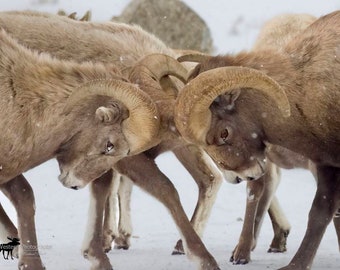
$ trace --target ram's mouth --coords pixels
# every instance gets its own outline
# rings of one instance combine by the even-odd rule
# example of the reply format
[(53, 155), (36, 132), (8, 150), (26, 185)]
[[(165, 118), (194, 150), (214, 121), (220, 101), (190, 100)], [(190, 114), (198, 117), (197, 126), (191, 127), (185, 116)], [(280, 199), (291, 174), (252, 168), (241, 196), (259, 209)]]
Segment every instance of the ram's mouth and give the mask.
[(58, 179), (65, 187), (70, 188), (74, 190), (77, 190), (83, 187), (84, 187), (84, 183), (74, 176), (72, 173), (68, 172), (62, 172), (58, 177)]
[(236, 180), (236, 184), (238, 184), (244, 181), (243, 180), (243, 179), (237, 176), (236, 175), (235, 182)]

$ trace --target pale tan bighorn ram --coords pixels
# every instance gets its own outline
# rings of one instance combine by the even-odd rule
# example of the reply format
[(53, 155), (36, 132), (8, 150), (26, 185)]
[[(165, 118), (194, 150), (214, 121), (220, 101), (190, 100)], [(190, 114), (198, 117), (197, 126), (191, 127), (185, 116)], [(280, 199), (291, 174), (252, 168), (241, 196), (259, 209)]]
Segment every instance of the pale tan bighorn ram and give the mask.
[[(158, 135), (159, 125), (157, 108), (150, 98), (136, 86), (123, 80), (119, 72), (111, 66), (108, 68), (101, 64), (68, 62), (55, 59), (46, 54), (34, 52), (20, 45), (2, 29), (0, 35), (0, 86), (0, 124), (1, 130), (0, 141), (0, 188), (14, 205), (18, 215), (18, 236), (23, 244), (19, 246), (19, 268), (36, 270), (44, 268), (39, 255), (34, 220), (34, 196), (22, 173), (52, 158), (57, 158), (59, 165), (62, 179), (68, 186), (84, 186), (112, 168), (113, 164), (129, 154), (135, 155), (149, 147), (151, 139)], [(144, 136), (140, 136), (139, 132), (146, 124), (147, 128)], [(28, 242), (35, 250), (25, 248)]]
[(340, 192), (340, 117), (340, 95), (339, 84), (340, 64), (339, 60), (340, 28), (340, 12), (334, 12), (318, 19), (299, 35), (291, 40), (281, 52), (267, 50), (231, 55), (211, 57), (202, 62), (192, 73), (192, 79), (180, 93), (175, 111), (175, 119), (176, 125), (183, 137), (189, 141), (202, 146), (222, 169), (238, 171), (240, 178), (251, 180), (259, 178), (266, 172), (265, 151), (265, 143), (281, 146), (294, 151), (310, 159), (315, 165), (318, 184), (316, 193), (309, 216), (308, 228), (300, 247), (289, 265), (280, 269), (310, 269), (324, 232), (339, 206)]
[[(97, 61), (116, 65), (130, 81), (138, 84), (140, 88), (148, 94), (156, 105), (160, 113), (160, 126), (158, 135), (153, 140), (155, 147), (151, 147), (142, 153), (123, 160), (115, 168), (117, 172), (129, 178), (136, 184), (162, 202), (169, 210), (179, 230), (187, 249), (187, 254), (199, 265), (199, 269), (214, 270), (219, 268), (214, 258), (206, 249), (199, 236), (203, 231), (207, 217), (215, 200), (216, 194), (222, 180), (222, 176), (206, 153), (192, 145), (188, 145), (178, 134), (173, 121), (173, 112), (177, 90), (178, 79), (175, 85), (168, 75), (174, 75), (182, 80), (187, 79), (187, 70), (170, 56), (177, 57), (176, 53), (155, 37), (143, 31), (140, 27), (110, 22), (105, 23), (83, 22), (74, 21), (66, 17), (36, 12), (1, 12), (0, 17), (0, 25), (27, 46), (42, 51), (46, 51), (61, 59), (73, 59), (80, 62), (87, 61)], [(104, 240), (104, 244), (110, 243), (102, 248), (103, 213), (109, 194), (110, 176), (104, 175), (91, 185), (92, 202), (90, 208), (88, 237), (84, 240), (83, 253), (92, 263), (92, 269), (110, 269), (111, 265), (103, 249), (109, 249), (112, 242)], [(199, 200), (192, 221), (196, 231), (192, 227), (180, 203), (178, 193), (168, 178), (160, 171), (155, 162), (155, 158), (161, 153), (171, 149), (199, 184)], [(166, 55), (145, 57), (153, 53), (161, 53)], [(112, 232), (103, 235), (111, 240)], [(176, 68), (172, 67), (176, 62)]]

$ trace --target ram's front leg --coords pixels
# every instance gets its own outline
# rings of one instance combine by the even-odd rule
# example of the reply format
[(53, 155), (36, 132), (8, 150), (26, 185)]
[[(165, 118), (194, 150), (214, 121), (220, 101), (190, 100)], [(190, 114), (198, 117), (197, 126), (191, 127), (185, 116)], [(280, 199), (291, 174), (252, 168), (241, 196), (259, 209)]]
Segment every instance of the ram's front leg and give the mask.
[(84, 238), (82, 250), (84, 257), (88, 259), (91, 263), (91, 270), (111, 270), (112, 268), (109, 259), (104, 251), (103, 244), (103, 225), (104, 211), (105, 205), (109, 195), (112, 188), (112, 175), (113, 171), (111, 170), (90, 184), (90, 201), (86, 233)]
[(113, 173), (111, 187), (105, 205), (104, 217), (103, 230), (103, 247), (105, 252), (109, 252), (112, 248), (112, 244), (115, 238), (117, 238), (119, 234), (118, 229), (118, 219), (117, 221), (118, 213), (120, 212), (118, 200), (119, 200), (118, 195), (118, 190), (120, 185), (121, 179), (121, 175), (116, 172)]
[(230, 260), (235, 264), (245, 264), (249, 262), (251, 258), (251, 251), (255, 249), (258, 237), (265, 214), (268, 211), (270, 215), (274, 231), (274, 238), (270, 248), (277, 250), (276, 252), (285, 251), (286, 245), (286, 238), (289, 232), (290, 226), (283, 212), (279, 206), (277, 199), (274, 195), (280, 182), (280, 177), (279, 168), (271, 162), (268, 162), (268, 169), (266, 174), (258, 180), (250, 182), (247, 182), (247, 196), (246, 211), (242, 230), (238, 244), (234, 250)]
[(4, 194), (9, 198), (16, 210), (18, 219), (18, 230), (20, 242), (19, 249), (19, 269), (32, 270), (41, 270), (46, 268), (43, 265), (39, 254), (36, 234), (34, 217), (35, 215), (35, 204), (33, 190), (22, 174), (20, 175), (0, 186), (0, 187)]
[(251, 182), (247, 182), (247, 191), (246, 208), (244, 220), (242, 229), (238, 244), (233, 251), (230, 261), (234, 264), (247, 264), (250, 260), (251, 255), (250, 254), (252, 249), (255, 245), (255, 233), (254, 229), (255, 225), (258, 206), (259, 202), (264, 191), (265, 179), (266, 176), (263, 177), (255, 181)]
[[(194, 229), (199, 236), (202, 237), (205, 228), (213, 206), (216, 200), (217, 194), (222, 182), (223, 178), (220, 172), (213, 163), (209, 156), (204, 151), (193, 145), (189, 145), (181, 147), (172, 150), (178, 159), (191, 175), (197, 184), (198, 188), (198, 200), (193, 215), (191, 219), (191, 223)], [(173, 251), (172, 255), (184, 254), (184, 250), (182, 240), (178, 240)]]
[[(107, 200), (105, 208), (105, 212), (103, 236), (104, 240), (104, 249), (107, 253), (111, 248), (112, 243), (114, 240), (115, 248), (118, 249), (128, 249), (130, 246), (130, 238), (132, 234), (131, 209), (130, 211), (131, 194), (133, 186), (132, 181), (125, 176), (122, 176), (117, 173), (115, 178), (114, 176), (113, 182), (113, 186), (112, 191)], [(117, 216), (120, 218), (117, 221)]]
[(339, 252), (340, 250), (340, 209), (338, 209), (338, 212), (333, 219), (333, 221), (336, 233), (337, 234), (338, 244)]
[(312, 263), (325, 231), (328, 225), (332, 220), (340, 205), (340, 169), (338, 168), (322, 166), (317, 166), (317, 176), (318, 178), (316, 195), (315, 195), (309, 215), (307, 229), (300, 247), (291, 261), (286, 267), (280, 268), (280, 270), (304, 270), (311, 269)]
[(137, 185), (163, 203), (170, 213), (174, 221), (182, 236), (183, 241), (187, 251), (187, 255), (194, 261), (198, 263), (200, 270), (218, 270), (219, 268), (214, 258), (207, 250), (200, 238), (192, 227), (180, 202), (178, 192), (170, 181), (158, 168), (154, 160), (148, 157), (144, 154), (140, 154), (135, 156), (125, 158), (115, 164), (115, 168), (122, 174), (127, 176)]

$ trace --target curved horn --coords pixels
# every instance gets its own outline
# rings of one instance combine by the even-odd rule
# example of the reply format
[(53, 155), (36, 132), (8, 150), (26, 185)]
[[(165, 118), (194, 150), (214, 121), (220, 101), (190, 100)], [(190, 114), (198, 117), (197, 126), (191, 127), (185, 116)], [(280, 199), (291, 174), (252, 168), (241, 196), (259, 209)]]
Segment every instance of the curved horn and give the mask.
[(177, 60), (170, 56), (163, 54), (151, 54), (146, 56), (136, 64), (130, 73), (130, 78), (135, 76), (140, 77), (142, 73), (146, 74), (153, 79), (159, 82), (164, 76), (171, 75), (181, 80), (184, 84), (187, 80), (188, 72)]
[(177, 58), (178, 61), (181, 62), (194, 62), (201, 63), (206, 61), (212, 57), (206, 54), (194, 53), (188, 53), (190, 54), (185, 54)]
[(76, 103), (77, 103), (83, 98), (90, 95), (102, 95), (112, 97), (122, 103), (129, 110), (129, 117), (123, 121), (123, 132), (130, 146), (130, 154), (132, 155), (137, 154), (146, 150), (153, 146), (157, 140), (159, 130), (160, 120), (159, 114), (156, 106), (149, 96), (135, 85), (123, 81), (113, 80), (99, 80), (88, 82), (83, 84), (70, 95), (65, 106), (64, 111), (66, 113), (70, 112)]
[(177, 99), (175, 109), (175, 123), (182, 136), (195, 143), (201, 144), (206, 142), (206, 135), (211, 123), (211, 114), (209, 107), (216, 97), (237, 88), (249, 88), (256, 89), (273, 98), (277, 104), (284, 117), (290, 116), (290, 105), (287, 97), (280, 85), (268, 76), (258, 70), (244, 67), (221, 67), (203, 72), (194, 79), (183, 88)]
[(87, 12), (83, 15), (84, 16), (80, 18), (79, 21), (90, 21), (92, 16), (92, 14), (90, 10), (86, 11)]
[(69, 13), (68, 18), (75, 20), (76, 20), (76, 18), (77, 12), (74, 12), (70, 14)]

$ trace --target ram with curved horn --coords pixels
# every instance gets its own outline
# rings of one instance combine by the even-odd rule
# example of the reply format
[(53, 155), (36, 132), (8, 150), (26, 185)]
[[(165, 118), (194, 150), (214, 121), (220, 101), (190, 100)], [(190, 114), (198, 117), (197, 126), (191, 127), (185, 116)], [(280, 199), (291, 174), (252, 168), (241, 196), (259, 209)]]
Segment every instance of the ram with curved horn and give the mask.
[(263, 73), (256, 70), (244, 67), (223, 67), (209, 70), (198, 75), (196, 79), (191, 81), (183, 90), (179, 95), (177, 105), (176, 124), (182, 135), (182, 136), (191, 138), (193, 142), (199, 145), (205, 143), (208, 129), (210, 128), (212, 116), (209, 109), (211, 105), (218, 96), (223, 95), (231, 95), (238, 89), (242, 88), (249, 89), (255, 89), (262, 92), (266, 95), (270, 96), (277, 104), (279, 109), (284, 117), (290, 116), (290, 106), (286, 95), (283, 89), (272, 79)]
[[(283, 211), (275, 194), (280, 182), (280, 168), (290, 169), (295, 168), (304, 168), (314, 172), (314, 166), (308, 159), (285, 148), (266, 144), (267, 172), (260, 178), (256, 181), (247, 181), (247, 187), (246, 206), (243, 224), (239, 240), (230, 257), (230, 261), (234, 264), (245, 264), (251, 261), (251, 253), (256, 248), (258, 239), (264, 218), (267, 211), (272, 222), (274, 234), (273, 239), (267, 252), (279, 253), (287, 251), (287, 240), (291, 227)], [(317, 18), (308, 14), (289, 14), (281, 14), (270, 19), (263, 25), (252, 49), (253, 52), (259, 50), (270, 49), (280, 51), (284, 48), (286, 44), (313, 23)], [(338, 234), (340, 231), (340, 219), (336, 217), (333, 220)], [(235, 179), (231, 170), (229, 173), (232, 177), (225, 179)], [(240, 183), (237, 180), (230, 183)]]
[[(159, 132), (153, 139), (149, 149), (140, 154), (122, 160), (115, 166), (114, 175), (117, 171), (123, 179), (129, 178), (136, 184), (156, 198), (168, 208), (180, 232), (191, 258), (198, 264), (200, 269), (211, 270), (219, 269), (217, 263), (207, 250), (199, 236), (202, 234), (222, 180), (222, 176), (206, 153), (197, 147), (186, 143), (179, 135), (175, 127), (173, 112), (176, 95), (184, 84), (180, 81), (187, 77), (185, 73), (176, 79), (170, 68), (168, 76), (164, 73), (159, 73), (158, 68), (152, 68), (154, 74), (147, 80), (149, 71), (134, 65), (152, 65), (143, 61), (144, 57), (153, 53), (164, 54), (176, 58), (179, 54), (168, 47), (156, 37), (144, 31), (140, 27), (110, 22), (103, 23), (75, 21), (66, 17), (43, 13), (29, 11), (25, 12), (0, 12), (0, 25), (27, 47), (33, 48), (41, 52), (47, 52), (60, 59), (72, 59), (78, 62), (88, 61), (105, 63), (108, 68), (113, 64), (119, 68), (124, 76), (137, 85), (150, 96), (160, 114), (158, 118), (160, 125)], [(91, 196), (88, 221), (88, 227), (83, 245), (83, 255), (91, 261), (93, 269), (112, 269), (108, 258), (104, 252), (111, 249), (111, 243), (113, 239), (123, 239), (123, 248), (128, 248), (132, 227), (128, 224), (120, 228), (119, 236), (112, 229), (112, 212), (109, 208), (105, 210), (105, 217), (103, 222), (104, 207), (112, 205), (110, 194), (112, 182), (107, 179), (113, 172), (109, 172), (91, 184), (90, 189)], [(173, 151), (180, 162), (186, 167), (197, 183), (199, 188), (199, 197), (192, 221), (192, 226), (181, 205), (177, 191), (169, 179), (161, 171), (155, 163), (156, 157), (165, 151)], [(174, 253), (184, 254), (182, 242), (179, 240)], [(15, 231), (14, 224), (8, 231)], [(184, 73), (177, 70), (179, 74)]]
[[(340, 41), (340, 12), (337, 11), (321, 17), (290, 41), (281, 51), (267, 50), (252, 52), (244, 52), (234, 56), (216, 56), (200, 64), (195, 70), (192, 77), (201, 74), (188, 83), (178, 100), (176, 111), (176, 125), (183, 136), (189, 141), (199, 142), (222, 169), (238, 168), (248, 180), (255, 180), (266, 170), (265, 165), (261, 160), (265, 155), (265, 143), (281, 146), (304, 156), (315, 164), (318, 183), (317, 190), (309, 215), (308, 228), (299, 249), (285, 270), (310, 269), (315, 255), (325, 230), (340, 205), (340, 120), (339, 91), (340, 63), (336, 58)], [(225, 67), (240, 66), (258, 70), (278, 83), (286, 94), (290, 105), (291, 116), (289, 117), (277, 108), (277, 102), (273, 102), (254, 85), (236, 85), (235, 90), (223, 95), (223, 90), (208, 98), (212, 101), (205, 113), (212, 116), (208, 128), (202, 132), (194, 132), (200, 129), (191, 125), (190, 109), (183, 107), (183, 99), (188, 97), (185, 93), (194, 92), (198, 95), (204, 93), (193, 88), (203, 84), (218, 85), (235, 69)], [(238, 158), (238, 162), (229, 165), (230, 156)], [(204, 75), (209, 69), (212, 76), (207, 80)], [(196, 104), (190, 104), (191, 109), (196, 108)], [(224, 71), (220, 72), (221, 66)]]
[[(75, 188), (82, 187), (109, 171), (116, 162), (125, 157), (131, 152), (137, 154), (145, 149), (153, 137), (158, 135), (159, 125), (157, 108), (148, 95), (132, 84), (119, 79), (119, 71), (99, 64), (67, 62), (55, 59), (46, 54), (39, 54), (20, 45), (3, 30), (0, 32), (1, 72), (0, 126), (2, 130), (0, 142), (0, 162), (1, 166), (0, 175), (1, 189), (13, 203), (18, 215), (18, 236), (23, 243), (29, 243), (34, 249), (25, 250), (25, 245), (19, 247), (19, 268), (32, 269), (45, 269), (39, 256), (34, 221), (34, 196), (22, 173), (52, 158), (57, 158), (61, 172), (60, 176), (65, 184)], [(135, 136), (143, 126), (144, 120), (150, 128), (141, 142), (137, 141)]]

